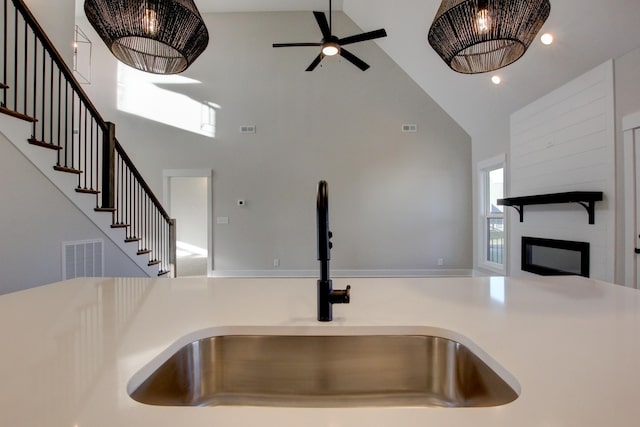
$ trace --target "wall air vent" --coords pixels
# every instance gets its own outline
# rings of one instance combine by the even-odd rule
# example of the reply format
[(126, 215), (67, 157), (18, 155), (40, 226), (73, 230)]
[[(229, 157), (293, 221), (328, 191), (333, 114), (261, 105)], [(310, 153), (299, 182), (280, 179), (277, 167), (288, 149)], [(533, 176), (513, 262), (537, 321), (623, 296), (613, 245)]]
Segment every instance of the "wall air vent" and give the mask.
[(89, 240), (70, 242), (63, 242), (62, 253), (62, 279), (66, 280), (78, 277), (103, 277), (104, 273), (104, 253), (103, 248), (104, 244), (102, 239)]
[(402, 127), (402, 132), (405, 133), (416, 133), (418, 132), (418, 128), (417, 124), (403, 124)]
[(255, 134), (256, 132), (256, 126), (254, 125), (242, 125), (244, 126), (240, 126), (240, 133), (243, 134)]

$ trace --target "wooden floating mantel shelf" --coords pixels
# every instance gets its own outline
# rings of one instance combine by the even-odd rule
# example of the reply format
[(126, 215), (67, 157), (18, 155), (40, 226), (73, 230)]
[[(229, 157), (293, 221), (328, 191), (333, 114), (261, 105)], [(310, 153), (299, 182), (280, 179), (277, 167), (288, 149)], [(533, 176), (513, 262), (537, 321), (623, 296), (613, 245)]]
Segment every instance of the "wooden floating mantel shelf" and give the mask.
[(584, 207), (587, 211), (589, 216), (589, 224), (595, 224), (595, 202), (603, 200), (603, 192), (595, 192), (576, 191), (569, 192), (529, 196), (506, 198), (497, 200), (497, 205), (511, 206), (519, 212), (520, 218), (520, 222), (523, 222), (524, 205), (530, 205), (554, 204), (569, 203), (577, 203)]

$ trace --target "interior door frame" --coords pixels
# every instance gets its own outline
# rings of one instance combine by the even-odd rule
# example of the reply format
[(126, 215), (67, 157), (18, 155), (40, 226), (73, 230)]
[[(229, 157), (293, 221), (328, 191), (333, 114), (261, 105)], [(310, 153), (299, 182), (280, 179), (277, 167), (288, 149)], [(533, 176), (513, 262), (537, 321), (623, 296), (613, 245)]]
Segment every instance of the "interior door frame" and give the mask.
[[(163, 203), (169, 210), (171, 205), (170, 182), (171, 178), (181, 177), (196, 178), (206, 178), (207, 206), (207, 276), (212, 278), (214, 269), (213, 236), (213, 175), (214, 173), (212, 169), (172, 169), (168, 170), (163, 170)], [(178, 222), (177, 227), (181, 226)]]
[(640, 247), (640, 238), (638, 237), (640, 233), (636, 224), (636, 211), (637, 207), (636, 200), (638, 193), (636, 186), (636, 176), (640, 171), (637, 171), (635, 162), (636, 154), (636, 140), (635, 133), (636, 129), (640, 129), (640, 111), (623, 117), (622, 122), (622, 128), (624, 136), (624, 177), (625, 199), (625, 234), (624, 243), (625, 253), (624, 257), (625, 263), (625, 276), (624, 285), (628, 287), (639, 288), (640, 284), (636, 283), (637, 273), (637, 267), (636, 258), (639, 256), (635, 252), (636, 247)]

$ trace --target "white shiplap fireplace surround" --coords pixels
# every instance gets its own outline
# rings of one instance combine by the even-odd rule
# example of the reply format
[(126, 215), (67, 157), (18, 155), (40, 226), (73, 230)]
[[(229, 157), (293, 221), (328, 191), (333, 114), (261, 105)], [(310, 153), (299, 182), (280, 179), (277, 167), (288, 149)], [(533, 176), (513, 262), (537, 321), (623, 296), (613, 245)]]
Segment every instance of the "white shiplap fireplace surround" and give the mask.
[(521, 244), (522, 236), (585, 242), (590, 244), (590, 269), (592, 278), (613, 282), (615, 265), (615, 130), (613, 61), (608, 61), (512, 114), (510, 146), (508, 165), (508, 197), (515, 197), (574, 191), (600, 191), (604, 193), (604, 201), (596, 203), (595, 224), (589, 224), (586, 211), (578, 204), (527, 206), (524, 221), (520, 222), (516, 211), (508, 207), (509, 258), (509, 274), (514, 275), (524, 275), (521, 269)]

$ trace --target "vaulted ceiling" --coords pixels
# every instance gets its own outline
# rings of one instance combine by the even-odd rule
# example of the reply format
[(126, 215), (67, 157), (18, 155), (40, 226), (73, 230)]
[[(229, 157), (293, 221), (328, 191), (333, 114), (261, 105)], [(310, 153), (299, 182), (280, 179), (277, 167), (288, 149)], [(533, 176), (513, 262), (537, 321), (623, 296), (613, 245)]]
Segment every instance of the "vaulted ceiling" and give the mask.
[[(374, 41), (415, 81), (474, 138), (490, 135), (494, 126), (503, 126), (512, 112), (609, 59), (618, 57), (640, 46), (640, 0), (551, 0), (551, 14), (541, 32), (552, 32), (556, 40), (552, 46), (545, 46), (537, 39), (519, 61), (494, 73), (465, 75), (451, 71), (427, 43), (427, 33), (441, 0), (333, 0), (334, 10), (342, 10), (364, 31), (385, 28), (389, 37)], [(201, 12), (237, 12), (315, 10), (328, 10), (329, 0), (195, 0)], [(490, 79), (493, 74), (499, 74), (504, 82), (496, 87)], [(316, 27), (310, 13), (310, 35), (315, 35)]]
[(502, 77), (503, 83), (496, 87), (489, 79), (494, 74), (463, 75), (450, 70), (426, 42), (426, 35), (439, 5), (440, 0), (404, 0), (396, 2), (381, 0), (344, 0), (344, 11), (362, 28), (384, 25), (391, 36), (377, 42), (417, 83), (473, 137), (490, 135), (493, 127), (514, 111), (609, 59), (618, 57), (640, 46), (640, 0), (551, 0), (551, 13), (541, 32), (551, 32), (557, 41), (550, 46), (544, 46), (537, 38), (520, 61), (495, 72)]

